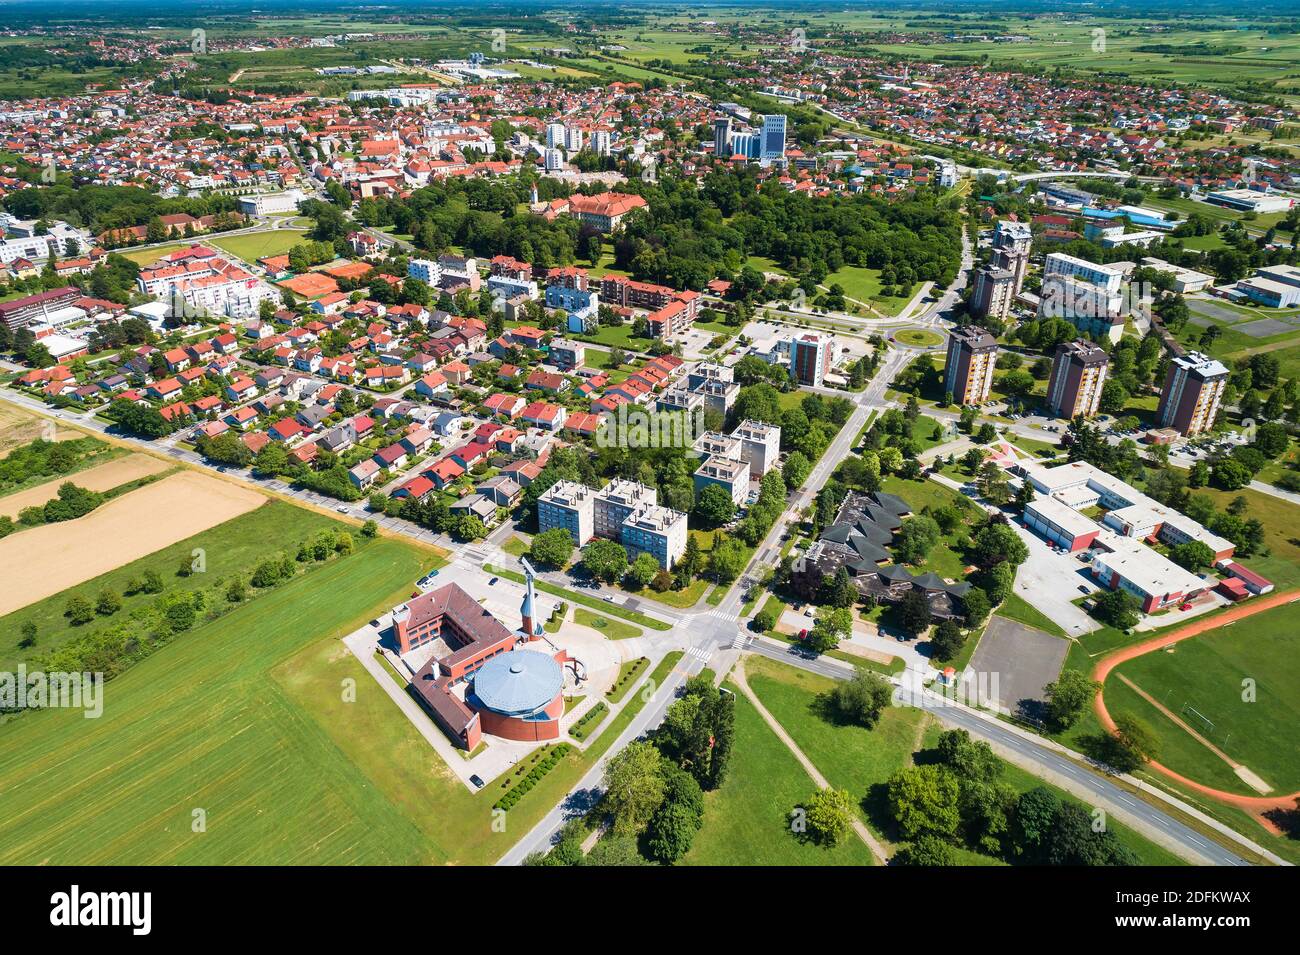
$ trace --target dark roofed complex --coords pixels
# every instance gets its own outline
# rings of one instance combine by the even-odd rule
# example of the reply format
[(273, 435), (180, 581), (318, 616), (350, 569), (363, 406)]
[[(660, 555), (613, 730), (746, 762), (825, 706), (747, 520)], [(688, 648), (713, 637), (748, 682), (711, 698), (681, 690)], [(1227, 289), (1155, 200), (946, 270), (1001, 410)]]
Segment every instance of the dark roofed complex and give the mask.
[(814, 598), (825, 582), (834, 577), (842, 566), (846, 569), (860, 596), (876, 603), (895, 603), (911, 590), (918, 590), (925, 594), (933, 618), (950, 619), (964, 615), (965, 610), (962, 599), (971, 586), (965, 582), (951, 584), (932, 573), (914, 575), (904, 567), (889, 563), (891, 555), (888, 549), (905, 516), (910, 513), (910, 505), (897, 496), (876, 492), (868, 494), (849, 493), (840, 508), (835, 521), (810, 548), (804, 559), (797, 564), (792, 579), (793, 587), (807, 598)]

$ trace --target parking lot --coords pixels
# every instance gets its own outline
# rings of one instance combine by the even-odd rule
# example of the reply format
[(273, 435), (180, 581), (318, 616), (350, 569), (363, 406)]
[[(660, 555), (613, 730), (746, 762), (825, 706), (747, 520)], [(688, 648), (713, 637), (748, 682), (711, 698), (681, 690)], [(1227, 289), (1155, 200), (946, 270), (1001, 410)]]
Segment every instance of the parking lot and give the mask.
[(1044, 687), (1057, 678), (1069, 649), (1069, 641), (1001, 617), (993, 616), (971, 660), (970, 669), (979, 674), (988, 674), (989, 703), (1003, 712), (1034, 717), (1044, 697)]
[(1026, 544), (1029, 556), (1018, 570), (1014, 591), (1051, 619), (1068, 634), (1075, 637), (1097, 629), (1099, 624), (1072, 602), (1078, 598), (1097, 589), (1089, 571), (1089, 564), (1079, 559), (1078, 554), (1052, 549), (1047, 542), (1016, 522), (1010, 524)]

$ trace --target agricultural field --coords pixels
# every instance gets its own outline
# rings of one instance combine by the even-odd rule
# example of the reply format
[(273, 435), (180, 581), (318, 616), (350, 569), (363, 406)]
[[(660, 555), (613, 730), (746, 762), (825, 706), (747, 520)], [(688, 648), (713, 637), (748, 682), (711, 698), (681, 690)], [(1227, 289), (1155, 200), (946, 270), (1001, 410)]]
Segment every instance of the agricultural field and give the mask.
[[(92, 459), (106, 461), (81, 470), (74, 470), (31, 488), (0, 497), (0, 516), (17, 517), (20, 511), (27, 507), (41, 505), (56, 497), (60, 486), (68, 480), (82, 488), (98, 492), (107, 491), (137, 480), (162, 473), (172, 467), (166, 461), (144, 454), (127, 454), (123, 456), (111, 453)], [(110, 451), (122, 450), (114, 447)]]
[[(7, 784), (0, 796), (0, 861), (12, 863), (147, 864), (224, 863), (409, 863), (446, 861), (431, 829), (445, 826), (444, 814), (428, 810), (446, 802), (452, 787), (437, 784), (436, 757), (423, 742), (423, 763), (400, 748), (405, 736), (419, 738), (356, 661), (337, 670), (331, 666), (348, 652), (334, 639), (361, 624), (375, 608), (400, 599), (428, 563), (428, 553), (391, 539), (378, 539), (347, 557), (325, 564), (204, 628), (182, 637), (106, 686), (103, 717), (88, 721), (77, 711), (55, 710), (26, 714), (0, 733), (0, 767)], [(381, 763), (381, 786), (338, 747), (317, 719), (323, 715), (365, 730), (371, 768)], [(358, 681), (356, 703), (343, 704), (340, 678), (351, 675)], [(205, 815), (206, 832), (193, 829), (196, 810)], [(402, 793), (421, 806), (418, 813), (397, 798)]]
[[(171, 590), (181, 588), (190, 590), (206, 585), (215, 586), (232, 574), (249, 574), (257, 563), (326, 529), (342, 529), (345, 525), (324, 515), (274, 499), (264, 499), (264, 503), (250, 511), (98, 575), (72, 589), (91, 599), (105, 589), (124, 595), (130, 581), (142, 579), (150, 570), (160, 576), (165, 588), (161, 596), (141, 592), (122, 596), (122, 610), (110, 617), (101, 617), (75, 628), (63, 615), (70, 592), (55, 593), (0, 618), (0, 666), (9, 666), (58, 649), (71, 641), (93, 636), (122, 619), (144, 609)], [(191, 566), (196, 547), (204, 552), (204, 575), (179, 576), (181, 565)], [(36, 626), (39, 639), (31, 649), (20, 649), (17, 641), (24, 625), (30, 622)]]
[(67, 429), (58, 429), (54, 421), (7, 403), (0, 402), (0, 460), (6, 457), (14, 448), (40, 438), (62, 441), (87, 437), (83, 432)]
[(0, 578), (7, 582), (0, 594), (0, 614), (8, 614), (77, 585), (253, 509), (266, 500), (259, 492), (195, 472), (184, 471), (118, 497), (77, 520), (39, 526), (0, 540)]
[(1191, 779), (1245, 795), (1260, 795), (1239, 778), (1230, 766), (1121, 680), (1126, 677), (1236, 762), (1243, 764), (1282, 794), (1300, 790), (1300, 758), (1293, 740), (1294, 727), (1300, 723), (1300, 693), (1296, 688), (1300, 673), (1300, 635), (1295, 608), (1287, 604), (1123, 663), (1110, 673), (1103, 693), (1112, 718), (1126, 712), (1140, 718), (1157, 733), (1160, 743), (1158, 762)]

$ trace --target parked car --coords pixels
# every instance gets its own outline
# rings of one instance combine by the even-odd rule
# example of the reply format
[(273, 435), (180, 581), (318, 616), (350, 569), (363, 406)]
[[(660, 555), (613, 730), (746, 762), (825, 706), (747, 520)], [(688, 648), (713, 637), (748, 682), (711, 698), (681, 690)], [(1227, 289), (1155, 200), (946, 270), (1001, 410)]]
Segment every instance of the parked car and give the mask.
[(477, 788), (482, 788), (485, 784), (481, 777), (476, 774), (472, 774), (469, 778), (470, 783)]
[(495, 585), (499, 581), (499, 577), (494, 576), (488, 581), (488, 585), (491, 586)]
[(1089, 587), (1081, 583), (1078, 587), (1079, 591), (1084, 594), (1088, 594), (1091, 592)]

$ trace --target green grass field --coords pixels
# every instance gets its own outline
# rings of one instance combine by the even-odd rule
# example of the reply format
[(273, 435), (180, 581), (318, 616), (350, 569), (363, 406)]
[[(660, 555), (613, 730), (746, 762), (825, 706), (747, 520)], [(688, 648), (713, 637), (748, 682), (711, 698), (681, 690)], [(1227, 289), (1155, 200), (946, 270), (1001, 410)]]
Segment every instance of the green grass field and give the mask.
[[(886, 841), (895, 836), (885, 801), (884, 785), (890, 775), (911, 763), (915, 752), (932, 745), (944, 727), (918, 710), (894, 707), (887, 710), (874, 730), (833, 724), (824, 718), (817, 698), (834, 684), (829, 679), (766, 660), (756, 661), (752, 657), (746, 660), (749, 683), (767, 708), (832, 785), (846, 789), (857, 800), (865, 822)], [(1181, 860), (1113, 820), (1110, 825), (1120, 840), (1136, 852), (1144, 865), (1178, 865)], [(1004, 763), (1003, 780), (1019, 793), (1043, 785), (1065, 800), (1078, 801), (1016, 766)], [(958, 854), (962, 865), (998, 865), (1001, 861), (966, 849)]]
[(880, 270), (856, 266), (845, 266), (827, 276), (823, 284), (828, 288), (838, 284), (843, 289), (845, 296), (851, 299), (868, 304), (884, 315), (891, 316), (896, 315), (909, 301), (919, 286), (915, 287), (905, 296), (883, 295), (881, 291)]
[(833, 680), (753, 655), (745, 660), (748, 683), (763, 703), (833, 786), (846, 789), (854, 798), (860, 816), (882, 840), (890, 835), (878, 812), (879, 790), (892, 774), (908, 765), (920, 741), (926, 714), (914, 708), (889, 707), (874, 730), (833, 724), (824, 718), (817, 698), (834, 687)]
[[(328, 563), (212, 624), (178, 639), (106, 686), (103, 717), (86, 721), (78, 711), (54, 710), (24, 715), (0, 735), (0, 769), (7, 783), (0, 795), (0, 857), (6, 864), (365, 863), (446, 861), (430, 830), (431, 782), (421, 791), (406, 784), (423, 776), (433, 781), (436, 758), (426, 747), (422, 767), (404, 765), (393, 748), (402, 735), (419, 736), (396, 719), (392, 703), (356, 663), (340, 668), (323, 666), (348, 652), (332, 638), (353, 630), (377, 607), (399, 599), (427, 563), (427, 552), (382, 538), (347, 558)], [(347, 722), (364, 746), (345, 754), (317, 720), (323, 716)], [(345, 703), (339, 674), (357, 679), (357, 703)], [(206, 832), (192, 831), (196, 809), (206, 814)]]
[[(1248, 795), (1256, 795), (1226, 764), (1116, 678), (1121, 673), (1182, 718), (1232, 758), (1250, 768), (1281, 793), (1300, 790), (1300, 753), (1294, 743), (1294, 728), (1300, 724), (1300, 632), (1298, 612), (1288, 604), (1175, 644), (1170, 650), (1154, 652), (1119, 665), (1106, 682), (1105, 699), (1112, 716), (1130, 712), (1147, 722), (1160, 737), (1159, 761), (1187, 777)], [(1189, 706), (1213, 724), (1212, 729), (1184, 709)]]
[[(98, 617), (83, 626), (73, 627), (62, 615), (71, 594), (80, 594), (92, 600), (105, 587), (122, 595), (129, 581), (152, 569), (162, 577), (165, 587), (192, 590), (211, 585), (237, 572), (247, 575), (263, 559), (285, 550), (294, 553), (299, 543), (325, 528), (356, 530), (320, 513), (275, 500), (269, 500), (252, 511), (69, 589), (0, 618), (0, 667), (8, 667), (120, 622), (124, 616), (155, 601), (158, 596), (142, 593), (123, 597), (122, 610), (110, 617)], [(176, 574), (182, 562), (190, 564), (194, 548), (203, 549), (207, 571), (184, 578)], [(22, 651), (17, 646), (22, 625), (29, 620), (37, 624), (38, 636), (36, 646)]]
[(704, 823), (689, 853), (681, 860), (684, 865), (708, 866), (715, 865), (742, 866), (848, 865), (865, 866), (874, 864), (870, 852), (855, 834), (831, 850), (799, 841), (790, 829), (790, 812), (816, 791), (816, 785), (781, 740), (772, 732), (746, 698), (737, 694), (735, 705), (735, 742), (727, 777), (717, 791), (705, 795)]
[(997, 615), (1016, 621), (1062, 638), (1068, 637), (1063, 629), (1052, 620), (1017, 594), (1012, 593), (997, 610)]
[(290, 248), (305, 241), (307, 236), (304, 231), (285, 229), (271, 230), (235, 235), (211, 239), (211, 244), (248, 262), (254, 262), (259, 258), (287, 253)]
[(595, 613), (579, 606), (575, 611), (575, 623), (596, 629), (609, 639), (616, 640), (641, 636), (644, 632), (630, 624)]

